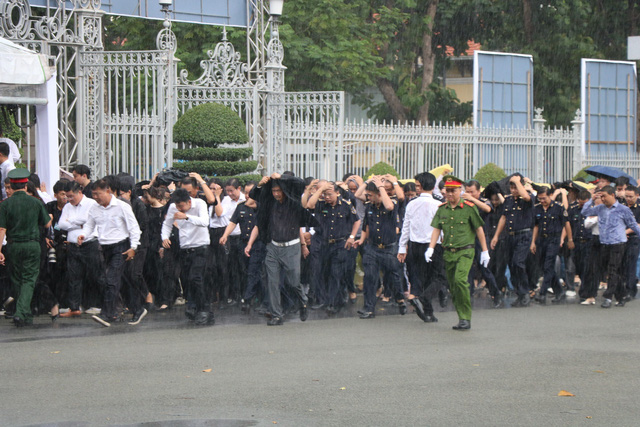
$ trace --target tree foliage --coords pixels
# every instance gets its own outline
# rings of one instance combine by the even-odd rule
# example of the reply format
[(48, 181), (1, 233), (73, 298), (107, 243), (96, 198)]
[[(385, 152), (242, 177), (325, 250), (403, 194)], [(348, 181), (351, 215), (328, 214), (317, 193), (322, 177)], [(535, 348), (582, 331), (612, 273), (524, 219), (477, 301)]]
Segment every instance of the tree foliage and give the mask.
[(503, 169), (493, 163), (488, 163), (479, 169), (473, 178), (476, 180), (484, 187), (488, 186), (491, 182), (498, 181), (508, 176)]

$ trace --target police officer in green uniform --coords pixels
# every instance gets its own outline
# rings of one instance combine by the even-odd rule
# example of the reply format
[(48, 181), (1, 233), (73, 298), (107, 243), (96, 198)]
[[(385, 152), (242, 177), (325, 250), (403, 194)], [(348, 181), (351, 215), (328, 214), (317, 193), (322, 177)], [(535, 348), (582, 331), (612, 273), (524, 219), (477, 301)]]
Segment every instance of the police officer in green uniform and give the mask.
[(452, 301), (459, 317), (459, 323), (452, 328), (456, 330), (463, 330), (470, 329), (471, 309), (468, 275), (474, 259), (476, 236), (479, 241), (481, 248), (480, 262), (485, 268), (488, 264), (490, 259), (483, 229), (484, 222), (481, 218), (475, 205), (471, 202), (461, 200), (461, 191), (462, 181), (454, 176), (448, 175), (443, 178), (445, 184), (446, 202), (442, 204), (436, 212), (431, 224), (434, 229), (429, 247), (425, 254), (426, 261), (431, 262), (435, 246), (441, 233), (446, 273), (452, 297)]
[[(49, 227), (52, 223), (43, 203), (26, 193), (26, 186), (30, 173), (27, 169), (21, 168), (10, 171), (8, 175), (11, 187), (14, 191), (13, 195), (0, 204), (0, 243), (7, 237), (7, 255), (9, 272), (13, 290), (13, 295), (16, 300), (16, 308), (13, 319), (14, 324), (18, 327), (33, 323), (33, 317), (31, 311), (31, 301), (40, 268), (40, 258), (41, 254), (39, 226)], [(0, 253), (0, 263), (4, 264), (5, 260), (4, 254)]]

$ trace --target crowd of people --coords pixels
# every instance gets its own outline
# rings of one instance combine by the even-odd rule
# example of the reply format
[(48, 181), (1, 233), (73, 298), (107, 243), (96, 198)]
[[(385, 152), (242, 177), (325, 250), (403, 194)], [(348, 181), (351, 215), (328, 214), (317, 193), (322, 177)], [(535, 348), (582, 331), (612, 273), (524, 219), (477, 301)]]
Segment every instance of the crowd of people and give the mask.
[(575, 181), (538, 185), (518, 173), (483, 188), (477, 180), (464, 182), (444, 170), (422, 173), (403, 183), (392, 175), (361, 177), (350, 173), (337, 182), (309, 177), (302, 179), (289, 172), (264, 177), (258, 182), (206, 180), (197, 173), (161, 172), (150, 181), (136, 182), (130, 174), (110, 175), (94, 181), (87, 165), (76, 165), (72, 179), (55, 182), (52, 198), (42, 189), (36, 174), (11, 171), (10, 146), (0, 141), (0, 169), (4, 183), (0, 213), (0, 237), (6, 237), (0, 258), (0, 294), (5, 317), (21, 327), (32, 323), (34, 314), (48, 313), (52, 319), (89, 316), (104, 328), (124, 319), (135, 327), (151, 312), (170, 310), (184, 304), (186, 317), (197, 325), (213, 325), (214, 311), (239, 304), (245, 314), (253, 311), (265, 316), (269, 325), (282, 325), (286, 316), (298, 315), (303, 322), (311, 310), (323, 310), (331, 317), (358, 300), (357, 270), (363, 270), (363, 306), (358, 312), (361, 319), (375, 319), (377, 304), (395, 306), (402, 316), (410, 310), (427, 323), (437, 322), (433, 300), (445, 308), (450, 297), (460, 321), (453, 328), (461, 331), (471, 328), (471, 296), (482, 288), (488, 291), (494, 308), (502, 308), (509, 295), (512, 307), (528, 307), (532, 301), (545, 305), (551, 292), (555, 304), (577, 295), (580, 305), (594, 305), (602, 288), (601, 307), (622, 306), (636, 296), (640, 227), (639, 190), (625, 178), (615, 180), (602, 176), (593, 184)]

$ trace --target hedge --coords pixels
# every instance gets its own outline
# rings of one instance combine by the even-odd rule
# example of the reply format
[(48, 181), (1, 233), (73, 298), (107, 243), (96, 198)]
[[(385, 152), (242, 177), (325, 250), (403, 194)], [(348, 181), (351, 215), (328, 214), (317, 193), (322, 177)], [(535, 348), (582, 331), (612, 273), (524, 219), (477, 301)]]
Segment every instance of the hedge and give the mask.
[(173, 165), (174, 168), (190, 172), (196, 172), (202, 175), (207, 175), (211, 176), (218, 175), (227, 175), (231, 176), (254, 171), (257, 169), (258, 161), (232, 162), (205, 160), (200, 161), (196, 161), (174, 162)]
[(173, 149), (173, 155), (174, 159), (189, 160), (206, 160), (229, 161), (237, 161), (246, 159), (252, 156), (253, 152), (252, 148), (195, 148), (191, 149)]
[(250, 174), (248, 175), (226, 176), (222, 176), (208, 177), (210, 178), (214, 178), (219, 179), (224, 183), (229, 180), (229, 179), (234, 178), (238, 180), (240, 184), (244, 186), (247, 182), (254, 181), (257, 183), (262, 179), (262, 175), (254, 174)]
[(366, 179), (367, 179), (373, 175), (381, 175), (390, 174), (394, 176), (399, 179), (400, 177), (397, 171), (390, 165), (384, 162), (379, 162), (373, 166), (367, 171), (365, 175)]
[(479, 169), (473, 178), (480, 183), (482, 187), (488, 186), (491, 182), (498, 181), (508, 176), (503, 169), (493, 163), (488, 163)]
[(221, 144), (244, 144), (248, 142), (249, 138), (245, 125), (237, 113), (222, 104), (209, 103), (196, 106), (189, 110), (182, 116), (178, 120), (174, 126), (173, 131), (173, 140), (177, 143), (191, 143), (203, 147), (216, 147)]

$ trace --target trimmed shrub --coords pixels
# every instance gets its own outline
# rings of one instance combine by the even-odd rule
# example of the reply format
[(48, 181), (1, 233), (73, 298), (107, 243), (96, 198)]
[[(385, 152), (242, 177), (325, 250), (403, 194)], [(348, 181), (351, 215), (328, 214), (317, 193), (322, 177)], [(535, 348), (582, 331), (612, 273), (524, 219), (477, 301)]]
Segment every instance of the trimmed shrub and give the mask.
[(191, 143), (201, 147), (216, 147), (221, 144), (245, 144), (249, 140), (245, 125), (237, 113), (222, 104), (209, 103), (197, 106), (189, 110), (181, 117), (177, 121), (173, 128), (174, 134), (173, 140), (177, 143)]
[(185, 160), (205, 160), (228, 161), (239, 161), (251, 157), (253, 152), (253, 148), (239, 148), (235, 149), (229, 148), (211, 148), (207, 147), (205, 148), (183, 149), (174, 149), (174, 158)]
[(498, 181), (508, 176), (503, 169), (493, 163), (488, 163), (478, 170), (474, 178), (476, 180), (484, 187), (488, 186), (491, 182)]
[(365, 175), (366, 179), (367, 179), (373, 175), (381, 175), (390, 174), (394, 176), (399, 179), (400, 178), (398, 173), (392, 166), (387, 163), (383, 162), (379, 162), (373, 166), (367, 171)]
[(207, 160), (203, 160), (199, 161), (194, 161), (174, 162), (173, 167), (188, 172), (196, 172), (202, 175), (213, 176), (231, 176), (255, 171), (258, 165), (257, 161), (230, 162)]
[(247, 182), (254, 181), (257, 183), (262, 179), (262, 175), (254, 174), (249, 174), (249, 175), (227, 176), (217, 176), (214, 178), (220, 179), (223, 183), (232, 178), (238, 179), (239, 183), (244, 186)]

